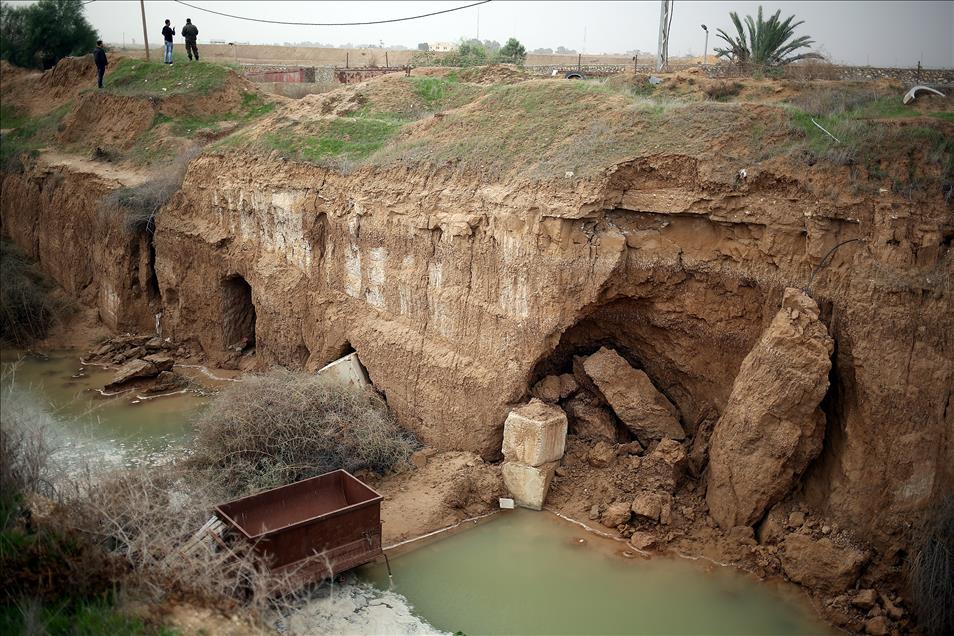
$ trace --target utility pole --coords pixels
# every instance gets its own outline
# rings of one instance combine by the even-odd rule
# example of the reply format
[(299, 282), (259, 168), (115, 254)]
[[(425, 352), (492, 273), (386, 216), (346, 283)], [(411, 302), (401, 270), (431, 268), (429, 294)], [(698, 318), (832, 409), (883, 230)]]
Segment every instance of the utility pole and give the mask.
[(150, 59), (150, 54), (149, 49), (147, 29), (145, 13), (144, 4), (144, 0), (140, 0), (142, 20), (145, 48), (145, 55), (147, 63)]
[(704, 58), (703, 65), (704, 67), (707, 66), (708, 38), (709, 33), (706, 24), (701, 24), (702, 28), (705, 32)]
[(659, 36), (657, 50), (657, 55), (656, 68), (657, 72), (662, 72), (666, 67), (668, 63), (668, 52), (669, 36), (668, 27), (671, 10), (669, 0), (661, 0), (660, 19)]
[(480, 40), (479, 35), (480, 11), (479, 7), (478, 6), (476, 13), (476, 39), (479, 43)]

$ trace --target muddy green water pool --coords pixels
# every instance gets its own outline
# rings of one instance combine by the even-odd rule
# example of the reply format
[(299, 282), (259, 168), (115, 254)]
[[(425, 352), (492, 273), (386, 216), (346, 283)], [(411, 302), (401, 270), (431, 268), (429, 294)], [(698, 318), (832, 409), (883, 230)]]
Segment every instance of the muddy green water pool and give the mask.
[(627, 545), (600, 537), (548, 513), (519, 510), (499, 512), (487, 523), (433, 542), (391, 559), (392, 584), (382, 563), (360, 569), (359, 579), (406, 598), (414, 613), (438, 630), (474, 634), (830, 634), (798, 600), (784, 598), (771, 588), (731, 569), (673, 558), (628, 558), (622, 555)]
[[(26, 401), (41, 406), (44, 416), (42, 424), (51, 439), (59, 463), (68, 467), (86, 463), (93, 464), (131, 465), (161, 461), (167, 450), (188, 441), (192, 433), (192, 422), (209, 398), (191, 390), (171, 395), (155, 397), (134, 390), (106, 396), (99, 391), (113, 376), (116, 370), (82, 364), (79, 352), (71, 351), (57, 352), (42, 356), (30, 355), (14, 350), (4, 350), (0, 356), (4, 378), (3, 387), (4, 409), (24, 408)], [(185, 370), (191, 375), (201, 376), (198, 370)]]

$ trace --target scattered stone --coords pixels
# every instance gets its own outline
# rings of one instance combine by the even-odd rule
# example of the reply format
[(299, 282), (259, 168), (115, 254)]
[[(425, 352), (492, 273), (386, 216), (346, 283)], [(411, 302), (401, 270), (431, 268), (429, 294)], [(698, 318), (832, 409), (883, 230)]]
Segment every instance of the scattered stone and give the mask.
[(882, 593), (881, 599), (886, 615), (894, 620), (900, 620), (904, 614), (904, 610), (896, 605)]
[(620, 419), (643, 444), (655, 439), (669, 438), (680, 440), (685, 439), (685, 433), (679, 422), (677, 409), (655, 387), (645, 372), (633, 368), (614, 350), (603, 347), (584, 361), (583, 366), (585, 373), (597, 388), (602, 398), (609, 404)]
[(182, 377), (170, 371), (162, 371), (156, 376), (156, 380), (152, 387), (146, 390), (150, 393), (156, 394), (169, 392), (177, 389), (184, 385), (185, 381)]
[(687, 457), (685, 449), (675, 440), (667, 439), (660, 442), (650, 454), (644, 457), (636, 473), (635, 481), (640, 488), (647, 490), (658, 490), (673, 493), (682, 479), (687, 465)]
[(823, 525), (821, 529), (821, 532), (826, 535), (830, 534), (831, 532), (831, 527), (828, 525)]
[(617, 502), (608, 506), (601, 516), (600, 519), (601, 524), (610, 528), (614, 528), (625, 523), (629, 520), (631, 513), (629, 504), (625, 502)]
[(115, 347), (114, 343), (110, 341), (107, 341), (99, 347), (91, 352), (92, 356), (97, 357), (105, 356), (107, 354), (113, 351)]
[(594, 447), (590, 449), (587, 455), (587, 460), (589, 464), (595, 468), (604, 468), (609, 466), (615, 460), (616, 454), (614, 447), (605, 441), (599, 441)]
[(806, 520), (806, 516), (804, 512), (798, 511), (793, 511), (788, 518), (788, 527), (794, 529), (799, 528), (804, 525)]
[(162, 338), (158, 336), (154, 336), (146, 342), (144, 346), (148, 351), (153, 352), (164, 349), (168, 348), (169, 344), (162, 340)]
[(836, 546), (829, 538), (823, 538), (816, 541), (806, 535), (790, 534), (783, 542), (784, 551), (781, 555), (781, 562), (784, 572), (789, 578), (810, 588), (835, 593), (843, 592), (856, 581), (868, 557), (865, 553), (854, 548)]
[(851, 604), (865, 611), (870, 610), (877, 602), (877, 592), (873, 589), (865, 589), (857, 592), (851, 600)]
[(573, 375), (569, 373), (559, 375), (561, 385), (560, 394), (561, 399), (566, 398), (578, 392), (580, 388), (578, 383)]
[(588, 515), (590, 520), (597, 521), (600, 517), (599, 504), (593, 504), (590, 509)]
[(160, 354), (154, 354), (148, 355), (143, 358), (144, 360), (153, 364), (160, 371), (170, 371), (173, 367), (175, 362), (173, 358), (167, 354), (162, 353)]
[(644, 551), (653, 548), (657, 543), (657, 539), (654, 533), (642, 531), (635, 531), (629, 539), (629, 543), (636, 549)]
[(731, 539), (743, 544), (752, 545), (756, 545), (755, 537), (753, 529), (749, 526), (737, 526), (730, 529), (727, 534)]
[(621, 456), (624, 455), (642, 455), (645, 449), (643, 447), (638, 441), (634, 440), (624, 444), (620, 444), (617, 448), (617, 455)]
[(113, 389), (134, 380), (155, 377), (159, 372), (155, 365), (150, 362), (144, 360), (136, 359), (125, 364), (117, 370), (116, 374), (110, 383), (105, 386), (107, 390)]
[(571, 420), (572, 431), (581, 438), (595, 440), (601, 439), (610, 442), (615, 442), (617, 438), (616, 424), (612, 413), (606, 408), (590, 403), (579, 395), (567, 401), (564, 405), (567, 413)]
[(884, 616), (877, 616), (866, 621), (864, 625), (865, 633), (871, 636), (885, 636), (890, 633), (890, 626), (887, 620)]
[(662, 504), (660, 494), (644, 491), (637, 494), (631, 504), (631, 511), (638, 517), (655, 522), (659, 521)]
[(533, 399), (527, 404), (512, 410), (505, 421), (502, 451), (508, 462), (521, 462), (530, 466), (539, 466), (559, 460), (564, 454), (567, 425), (567, 415), (557, 406), (545, 403), (538, 399)]
[(553, 375), (548, 375), (539, 381), (531, 390), (532, 395), (547, 403), (557, 403), (561, 397), (561, 382), (559, 376)]
[(712, 433), (706, 499), (712, 516), (723, 528), (752, 524), (789, 492), (810, 462), (820, 453), (825, 430), (825, 416), (818, 407), (827, 390), (833, 344), (825, 326), (818, 320), (818, 305), (801, 290), (788, 287), (784, 294), (781, 309), (742, 363), (725, 408)]
[(505, 461), (502, 466), (502, 472), (505, 485), (517, 504), (523, 507), (537, 510), (541, 510), (545, 501), (546, 495), (556, 467), (556, 462), (547, 463), (537, 467), (510, 461)]
[(555, 475), (561, 477), (565, 477), (568, 473), (568, 472), (567, 468), (561, 465), (562, 466), (558, 466), (555, 470)]
[(785, 535), (787, 519), (781, 507), (776, 505), (768, 512), (758, 528), (756, 535), (759, 543), (764, 545), (776, 543)]

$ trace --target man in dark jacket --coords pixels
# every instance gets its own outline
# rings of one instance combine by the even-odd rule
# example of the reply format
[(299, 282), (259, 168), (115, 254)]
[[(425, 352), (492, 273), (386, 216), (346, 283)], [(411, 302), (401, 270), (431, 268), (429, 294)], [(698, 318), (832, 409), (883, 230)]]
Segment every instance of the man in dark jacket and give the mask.
[(168, 64), (173, 64), (173, 37), (175, 34), (175, 28), (170, 26), (170, 20), (166, 19), (165, 21), (165, 25), (162, 30), (162, 34), (164, 39), (165, 53), (164, 63)]
[(181, 31), (181, 35), (184, 37), (188, 56), (190, 61), (194, 58), (197, 62), (199, 60), (199, 56), (196, 45), (198, 30), (196, 26), (192, 24), (191, 19), (186, 18), (186, 24)]
[(106, 67), (108, 63), (102, 40), (98, 40), (93, 54), (94, 60), (97, 70), (97, 76), (98, 88), (103, 89), (103, 79)]

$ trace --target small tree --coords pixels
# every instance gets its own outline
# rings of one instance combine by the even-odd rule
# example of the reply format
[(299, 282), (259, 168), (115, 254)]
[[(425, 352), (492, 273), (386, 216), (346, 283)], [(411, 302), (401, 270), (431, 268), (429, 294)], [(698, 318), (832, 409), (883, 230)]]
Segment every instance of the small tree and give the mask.
[(522, 64), (526, 58), (526, 49), (516, 38), (510, 38), (504, 46), (499, 50), (499, 58), (504, 61), (510, 62), (516, 64)]
[(763, 20), (763, 9), (759, 6), (756, 21), (750, 15), (745, 17), (745, 27), (736, 12), (729, 12), (737, 31), (737, 37), (731, 37), (721, 28), (717, 30), (717, 36), (728, 44), (730, 48), (715, 48), (716, 54), (739, 64), (754, 64), (760, 66), (782, 66), (803, 59), (819, 59), (823, 56), (813, 52), (793, 54), (797, 50), (809, 47), (815, 42), (807, 36), (794, 37), (794, 30), (805, 21), (794, 22), (795, 16), (790, 16), (782, 22), (780, 18), (780, 9), (767, 20)]
[(81, 0), (40, 0), (36, 4), (20, 7), (1, 7), (0, 12), (0, 57), (18, 66), (48, 68), (64, 57), (72, 55), (83, 55), (92, 51), (98, 38), (97, 33), (84, 17)]

